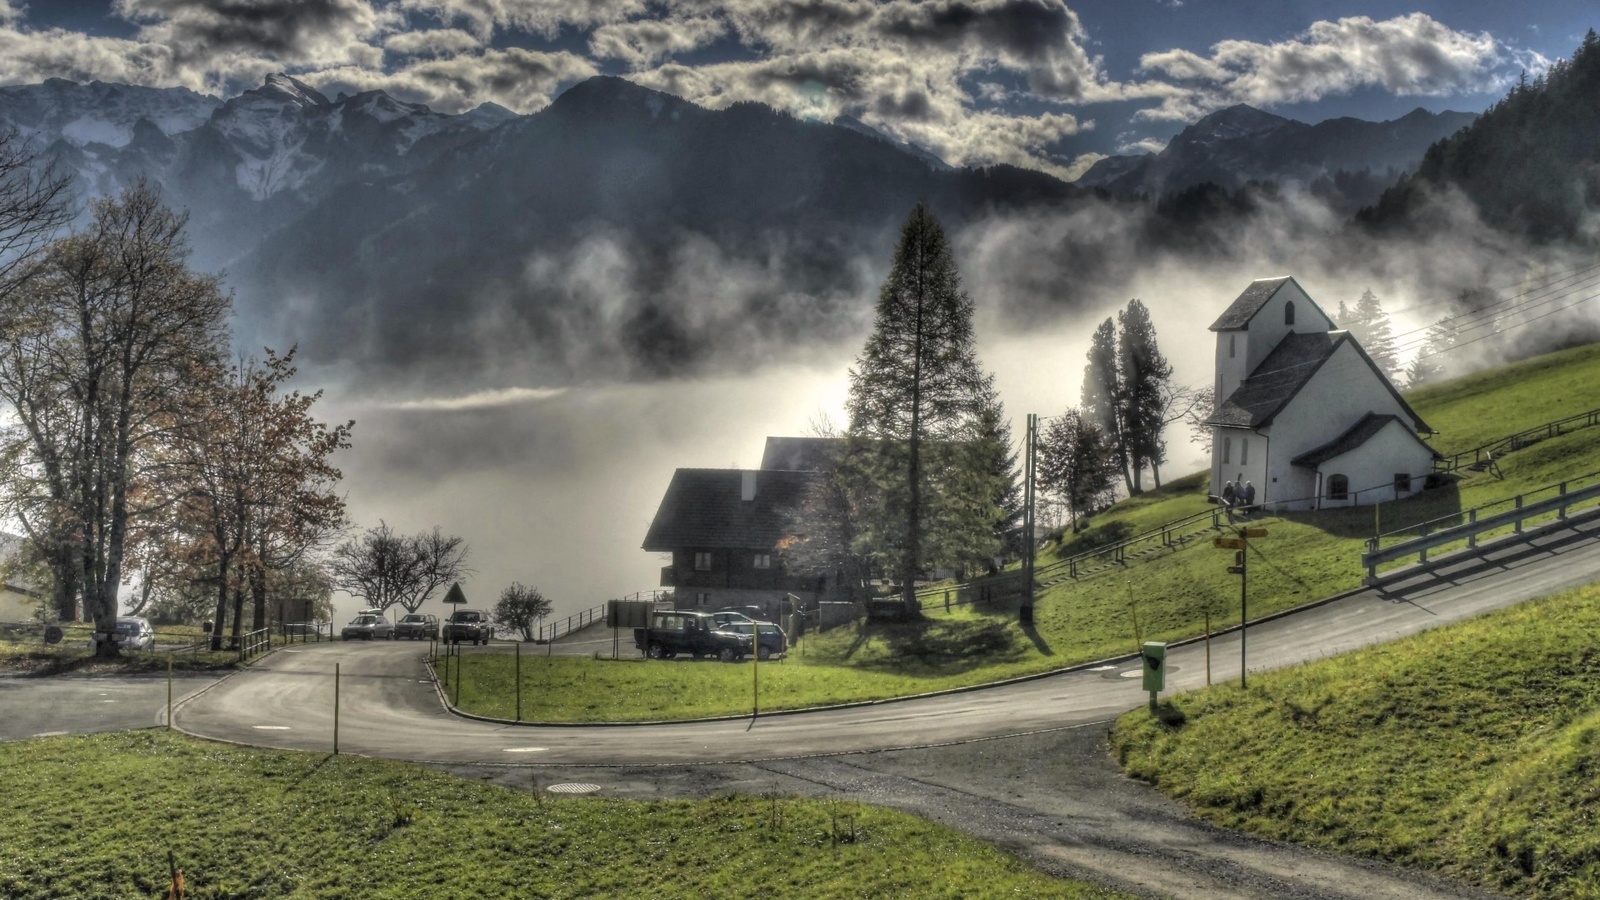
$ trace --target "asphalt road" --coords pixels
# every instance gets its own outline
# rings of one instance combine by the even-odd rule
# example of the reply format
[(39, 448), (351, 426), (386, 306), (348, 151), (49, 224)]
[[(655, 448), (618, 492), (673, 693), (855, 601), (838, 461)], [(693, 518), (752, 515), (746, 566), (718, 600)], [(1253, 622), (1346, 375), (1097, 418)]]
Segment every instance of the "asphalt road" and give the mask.
[[(333, 746), (334, 670), (339, 667), (340, 751), (412, 760), (523, 790), (580, 784), (615, 797), (704, 797), (735, 791), (836, 797), (902, 808), (1005, 846), (1053, 873), (1089, 878), (1146, 896), (1288, 898), (1431, 898), (1488, 896), (1475, 890), (1369, 861), (1349, 859), (1209, 827), (1162, 794), (1121, 776), (1106, 750), (1105, 731), (1114, 716), (1145, 701), (1132, 660), (991, 688), (852, 708), (709, 722), (635, 726), (513, 726), (469, 720), (446, 713), (422, 663), (425, 648), (408, 642), (293, 646), (193, 694), (177, 707), (176, 726), (201, 737), (324, 753)], [(1600, 522), (1476, 556), (1249, 627), (1250, 671), (1280, 667), (1392, 639), (1600, 579)], [(161, 679), (0, 679), (0, 737), (92, 727), (82, 716), (62, 719), (55, 710), (88, 707), (90, 697), (127, 718), (104, 723), (111, 728), (153, 724), (165, 700)], [(1206, 647), (1196, 643), (1168, 650), (1168, 689), (1176, 692), (1206, 683)], [(1214, 637), (1210, 647), (1214, 680), (1238, 678), (1239, 642), (1237, 632)], [(126, 695), (105, 688), (130, 681)]]
[[(987, 689), (850, 708), (707, 722), (630, 726), (517, 726), (472, 721), (445, 713), (423, 667), (423, 650), (406, 642), (316, 644), (285, 649), (179, 706), (175, 723), (187, 732), (216, 739), (303, 750), (332, 748), (335, 663), (341, 665), (340, 748), (346, 752), (433, 762), (522, 763), (582, 765), (653, 765), (759, 760), (917, 747), (1061, 728), (1106, 720), (1144, 701), (1136, 659)], [(1600, 572), (1600, 521), (1500, 550), (1249, 627), (1249, 669), (1276, 668), (1391, 639), (1594, 580)], [(1206, 684), (1206, 650), (1203, 642), (1168, 649), (1168, 691), (1191, 689)], [(1216, 681), (1239, 676), (1238, 631), (1211, 639), (1212, 676)]]

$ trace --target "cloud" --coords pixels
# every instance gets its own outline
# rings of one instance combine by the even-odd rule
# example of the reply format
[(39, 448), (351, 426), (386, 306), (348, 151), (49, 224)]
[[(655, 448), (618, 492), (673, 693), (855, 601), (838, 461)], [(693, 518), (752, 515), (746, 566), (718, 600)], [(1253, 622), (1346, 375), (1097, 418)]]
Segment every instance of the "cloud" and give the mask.
[(446, 411), (491, 409), (526, 404), (561, 396), (566, 390), (561, 388), (531, 388), (516, 387), (482, 391), (462, 396), (421, 398), (391, 403), (387, 408), (399, 410), (421, 410)]
[(697, 49), (726, 34), (727, 24), (715, 18), (689, 18), (673, 20), (649, 20), (603, 25), (593, 31), (589, 42), (590, 52), (597, 57), (621, 59), (632, 68), (637, 69), (674, 55)]
[(644, 0), (399, 0), (398, 6), (403, 10), (431, 15), (447, 24), (462, 23), (482, 40), (487, 41), (498, 31), (518, 30), (532, 32), (548, 38), (556, 37), (564, 25), (584, 29), (601, 25), (621, 22), (644, 15), (647, 10)]
[(394, 34), (386, 38), (383, 45), (385, 50), (403, 56), (421, 56), (440, 57), (457, 55), (478, 49), (482, 43), (477, 37), (462, 30), (446, 28), (411, 31)]
[(370, 42), (383, 33), (398, 27), (402, 22), (390, 7), (378, 7), (367, 0), (114, 0), (115, 13), (140, 24), (139, 40), (170, 48), (179, 64), (205, 68), (237, 57), (268, 58), (284, 65), (381, 65), (381, 51)]
[(565, 52), (548, 53), (512, 48), (438, 58), (413, 59), (390, 71), (351, 66), (309, 72), (299, 76), (325, 92), (383, 90), (403, 100), (422, 103), (442, 112), (462, 112), (489, 100), (521, 113), (535, 112), (548, 104), (561, 85), (599, 73), (592, 63), (580, 56)]
[(1514, 69), (1532, 64), (1542, 69), (1544, 59), (1514, 54), (1489, 34), (1456, 31), (1420, 12), (1379, 22), (1364, 16), (1317, 22), (1295, 39), (1267, 44), (1230, 39), (1212, 46), (1209, 57), (1180, 49), (1143, 55), (1140, 70), (1171, 81), (1176, 89), (1158, 107), (1141, 111), (1141, 118), (1188, 121), (1225, 106), (1240, 102), (1258, 106), (1304, 102), (1374, 87), (1403, 97), (1498, 91), (1504, 88)]

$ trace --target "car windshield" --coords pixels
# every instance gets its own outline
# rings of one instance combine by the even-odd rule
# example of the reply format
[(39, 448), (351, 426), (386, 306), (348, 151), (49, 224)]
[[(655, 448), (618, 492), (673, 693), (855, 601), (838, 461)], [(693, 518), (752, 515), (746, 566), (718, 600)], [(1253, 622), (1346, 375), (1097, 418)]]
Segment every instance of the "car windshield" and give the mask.
[(461, 612), (455, 614), (453, 618), (458, 622), (475, 622), (479, 621), (479, 614), (475, 612)]
[(425, 617), (421, 615), (407, 615), (400, 620), (405, 623), (416, 623), (425, 621)]
[(353, 620), (351, 624), (356, 625), (368, 625), (376, 623), (378, 617), (372, 616), (360, 616)]
[(119, 621), (116, 625), (116, 631), (120, 633), (137, 633), (141, 630), (138, 622), (129, 622)]

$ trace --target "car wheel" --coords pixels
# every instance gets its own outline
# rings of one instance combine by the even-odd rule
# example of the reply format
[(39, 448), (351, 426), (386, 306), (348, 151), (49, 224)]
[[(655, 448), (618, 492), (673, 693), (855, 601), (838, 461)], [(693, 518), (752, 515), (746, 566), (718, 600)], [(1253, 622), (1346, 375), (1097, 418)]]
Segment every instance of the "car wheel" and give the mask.
[(764, 661), (769, 660), (772, 654), (770, 648), (766, 647), (761, 647), (758, 651), (758, 659)]
[(724, 662), (733, 662), (736, 658), (736, 654), (734, 650), (730, 648), (722, 648), (718, 654), (718, 658)]
[(664, 649), (659, 643), (650, 643), (647, 649), (647, 657), (653, 659), (660, 659), (664, 658)]

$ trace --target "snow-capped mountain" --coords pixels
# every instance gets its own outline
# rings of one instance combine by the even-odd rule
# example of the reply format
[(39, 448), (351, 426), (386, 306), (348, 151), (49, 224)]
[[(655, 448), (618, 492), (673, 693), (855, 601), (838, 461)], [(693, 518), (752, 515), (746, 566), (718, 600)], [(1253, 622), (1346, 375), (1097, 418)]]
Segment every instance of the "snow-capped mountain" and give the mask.
[(284, 224), (344, 184), (388, 178), (414, 171), (473, 138), (517, 117), (511, 111), (488, 103), (460, 116), (444, 114), (373, 91), (331, 99), (294, 77), (275, 73), (260, 86), (225, 101), (183, 89), (156, 89), (100, 83), (81, 84), (55, 79), (42, 84), (0, 88), (0, 119), (77, 177), (80, 196), (112, 195), (139, 177), (158, 182), (175, 202), (189, 209), (197, 227), (190, 229), (198, 263), (215, 268), (234, 260), (267, 231)]
[(1398, 119), (1385, 122), (1370, 122), (1349, 118), (1332, 119), (1313, 125), (1278, 116), (1241, 104), (1212, 113), (1178, 133), (1160, 153), (1141, 156), (1115, 156), (1100, 160), (1076, 182), (1080, 187), (1099, 188), (1118, 194), (1160, 195), (1207, 182), (1233, 189), (1250, 181), (1270, 181), (1310, 186), (1337, 173), (1368, 173), (1376, 177), (1376, 189), (1380, 190), (1400, 174), (1416, 168), (1428, 146), (1473, 122), (1474, 114), (1454, 112), (1431, 113), (1420, 108)]

